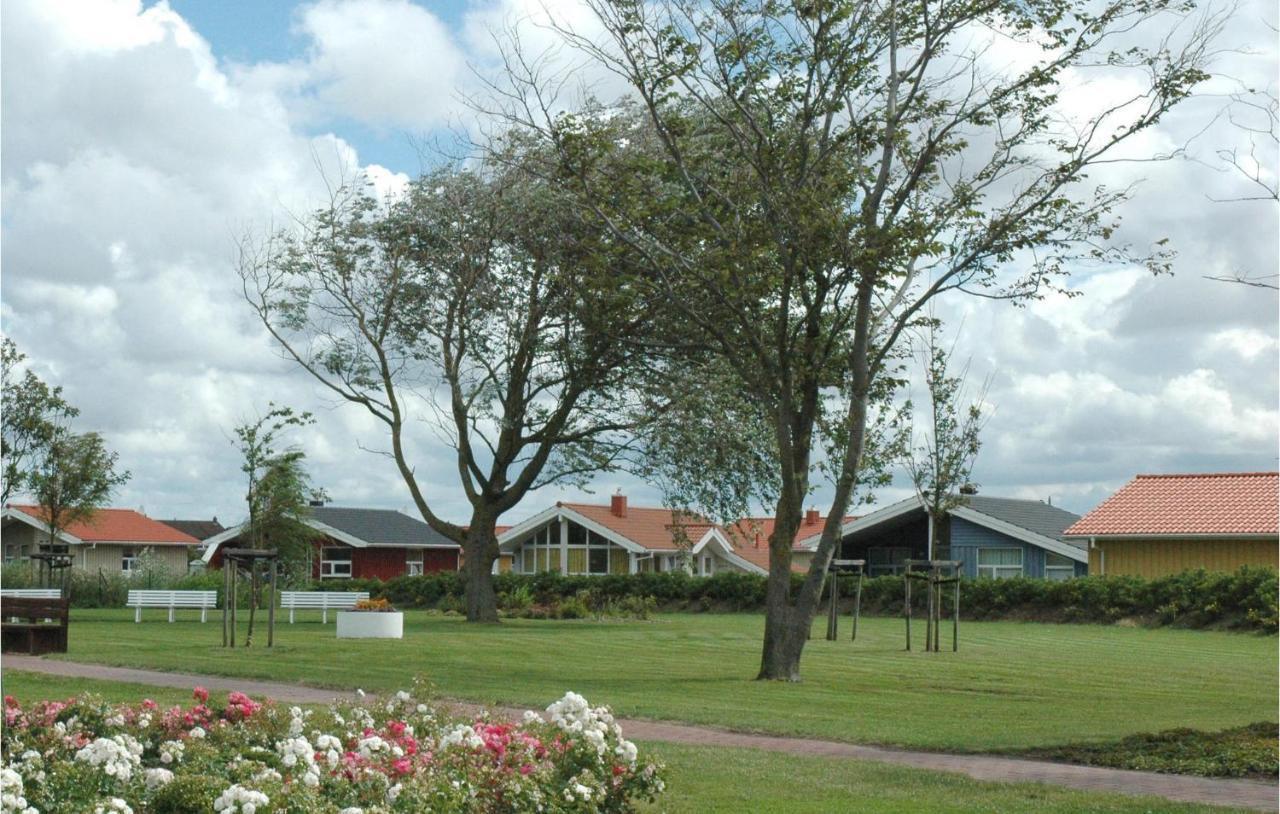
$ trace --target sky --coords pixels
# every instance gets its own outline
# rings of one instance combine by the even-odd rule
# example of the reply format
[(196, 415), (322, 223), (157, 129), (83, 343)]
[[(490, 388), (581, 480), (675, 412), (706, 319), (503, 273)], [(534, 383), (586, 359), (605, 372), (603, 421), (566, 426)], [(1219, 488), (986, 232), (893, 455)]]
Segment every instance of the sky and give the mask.
[[(312, 208), (339, 167), (361, 167), (383, 191), (401, 186), (424, 168), (421, 144), (467, 120), (463, 99), (494, 64), (493, 29), (516, 24), (536, 49), (551, 44), (539, 0), (410, 3), (406, 0), (322, 0), (318, 2), (74, 0), (6, 0), (0, 12), (0, 327), (28, 356), (32, 368), (82, 410), (77, 427), (100, 431), (133, 476), (113, 502), (158, 517), (242, 519), (244, 488), (231, 430), (276, 403), (316, 412), (318, 423), (296, 434), (314, 478), (336, 504), (416, 511), (385, 449), (385, 431), (357, 407), (337, 405), (278, 354), (242, 300), (235, 268), (236, 240)], [(1022, 308), (954, 294), (936, 304), (975, 380), (987, 380), (988, 419), (973, 477), (983, 494), (1046, 500), (1084, 513), (1137, 473), (1275, 470), (1280, 422), (1278, 304), (1276, 291), (1205, 279), (1234, 273), (1275, 274), (1279, 261), (1276, 204), (1238, 200), (1248, 187), (1220, 164), (1220, 150), (1248, 148), (1243, 132), (1219, 114), (1235, 81), (1276, 92), (1275, 3), (1243, 1), (1223, 33), (1211, 83), (1142, 142), (1153, 153), (1188, 144), (1187, 159), (1109, 167), (1108, 182), (1137, 184), (1125, 211), (1125, 234), (1141, 246), (1167, 236), (1178, 253), (1172, 276), (1153, 277), (1143, 269), (1074, 269), (1068, 296), (1051, 296)], [(450, 453), (424, 432), (414, 437), (411, 454), (429, 499), (451, 520), (469, 518)], [(657, 490), (624, 474), (605, 474), (584, 492), (550, 487), (530, 496), (503, 520), (519, 520), (560, 499), (602, 499), (621, 488), (636, 506), (657, 502)], [(580, 6), (553, 2), (558, 18), (590, 26)], [(1260, 145), (1263, 172), (1274, 182), (1278, 162), (1273, 145)], [(909, 494), (902, 479), (878, 495), (882, 504)], [(810, 503), (821, 508), (830, 495), (820, 484)], [(1086, 98), (1098, 88), (1070, 88)]]

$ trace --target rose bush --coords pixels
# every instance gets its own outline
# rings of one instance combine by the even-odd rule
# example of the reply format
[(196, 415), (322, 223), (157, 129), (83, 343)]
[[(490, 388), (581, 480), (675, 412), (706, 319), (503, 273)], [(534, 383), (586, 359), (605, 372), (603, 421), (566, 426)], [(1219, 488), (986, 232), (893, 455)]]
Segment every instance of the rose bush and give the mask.
[(653, 800), (663, 789), (661, 766), (642, 761), (605, 707), (593, 707), (573, 692), (548, 707), (547, 718), (528, 712), (522, 721), (452, 717), (409, 692), (314, 710), (257, 703), (241, 693), (231, 693), (223, 706), (211, 703), (207, 691), (196, 688), (191, 706), (164, 709), (148, 699), (134, 705), (110, 705), (91, 695), (23, 706), (5, 697), (0, 806), (2, 814), (192, 814), (211, 811), (220, 814), (373, 814), (432, 811), (485, 812), (627, 812), (640, 800)]

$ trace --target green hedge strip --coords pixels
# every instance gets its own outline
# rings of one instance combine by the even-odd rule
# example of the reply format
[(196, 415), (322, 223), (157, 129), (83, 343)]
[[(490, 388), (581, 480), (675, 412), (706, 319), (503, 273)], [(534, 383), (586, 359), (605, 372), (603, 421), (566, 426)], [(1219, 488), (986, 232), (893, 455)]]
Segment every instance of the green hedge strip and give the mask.
[[(1024, 578), (964, 580), (961, 589), (961, 617), (972, 620), (1024, 619), (1055, 622), (1108, 623), (1131, 618), (1150, 624), (1190, 627), (1215, 627), (1277, 632), (1277, 571), (1271, 568), (1245, 567), (1233, 573), (1194, 571), (1153, 579), (1133, 577), (1085, 577), (1062, 581)], [(651, 596), (667, 610), (761, 610), (765, 600), (765, 577), (739, 573), (723, 573), (708, 577), (694, 577), (680, 572), (592, 576), (568, 576), (547, 572), (534, 575), (502, 574), (495, 576), (496, 589), (501, 596), (526, 586), (539, 602), (560, 601), (592, 588), (608, 598)], [(463, 593), (463, 579), (459, 573), (440, 573), (389, 580), (326, 580), (322, 587), (327, 590), (365, 590), (402, 608), (456, 608)], [(902, 612), (903, 578), (884, 576), (864, 580), (862, 606), (866, 615), (894, 615)], [(842, 605), (850, 606), (854, 584), (853, 577), (841, 576)], [(915, 591), (912, 604), (924, 605), (923, 591)], [(794, 575), (793, 590), (798, 589), (803, 577)]]
[[(1022, 578), (964, 580), (961, 590), (961, 617), (972, 620), (1020, 619), (1054, 622), (1111, 623), (1130, 618), (1147, 624), (1242, 629), (1274, 633), (1277, 629), (1277, 570), (1246, 566), (1233, 573), (1194, 571), (1153, 579), (1133, 577), (1085, 577), (1064, 581)], [(662, 609), (701, 611), (719, 610), (754, 611), (764, 609), (765, 577), (751, 574), (722, 573), (709, 577), (695, 577), (679, 572), (591, 576), (567, 576), (548, 572), (532, 575), (505, 573), (494, 577), (499, 595), (528, 591), (538, 603), (560, 602), (590, 590), (607, 599), (652, 597)], [(366, 590), (403, 608), (458, 609), (464, 590), (462, 575), (454, 571), (388, 580), (326, 580), (310, 587), (326, 590)], [(222, 576), (219, 571), (176, 577), (149, 574), (146, 578), (97, 575), (73, 570), (68, 586), (73, 608), (123, 607), (129, 587), (218, 590), (221, 598)], [(903, 584), (901, 577), (885, 576), (864, 580), (862, 607), (866, 615), (896, 615), (902, 612)], [(3, 582), (6, 587), (30, 587), (35, 575), (19, 564), (5, 567)], [(848, 608), (853, 591), (853, 577), (841, 576), (842, 603)], [(798, 590), (803, 577), (793, 575), (793, 590)], [(923, 604), (923, 591), (915, 591), (912, 599)]]

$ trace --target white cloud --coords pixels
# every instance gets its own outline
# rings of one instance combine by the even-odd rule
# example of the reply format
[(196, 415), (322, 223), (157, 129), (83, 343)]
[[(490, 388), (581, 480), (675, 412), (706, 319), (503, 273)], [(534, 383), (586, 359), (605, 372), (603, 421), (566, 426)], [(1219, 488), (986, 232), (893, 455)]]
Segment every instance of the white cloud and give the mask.
[[(495, 56), (489, 31), (515, 23), (533, 54), (556, 43), (547, 15), (592, 37), (597, 31), (581, 3), (502, 0), (469, 6), (454, 31), (427, 8), (397, 0), (325, 0), (300, 7), (295, 22), (306, 52), (291, 62), (220, 63), (206, 41), (165, 3), (11, 1), (4, 4), (2, 171), (4, 285), (0, 319), (42, 375), (65, 386), (88, 428), (103, 430), (134, 477), (118, 502), (160, 514), (237, 518), (243, 490), (229, 430), (274, 401), (316, 411), (318, 424), (297, 436), (312, 458), (315, 480), (339, 501), (406, 508), (411, 503), (391, 463), (366, 449), (386, 449), (384, 427), (357, 408), (336, 405), (276, 353), (241, 301), (234, 267), (236, 238), (315, 206), (330, 179), (359, 166), (358, 154), (341, 135), (344, 123), (419, 132), (439, 125), (460, 110), (456, 96), (472, 87), (467, 61), (489, 69)], [(1277, 268), (1277, 213), (1266, 205), (1214, 204), (1206, 196), (1228, 197), (1237, 179), (1187, 161), (1109, 167), (1107, 181), (1142, 181), (1123, 231), (1138, 246), (1168, 235), (1180, 253), (1175, 276), (1156, 278), (1134, 268), (1081, 275), (1071, 282), (1081, 297), (1053, 296), (1024, 308), (951, 296), (937, 306), (948, 326), (961, 326), (958, 357), (973, 356), (973, 377), (991, 376), (994, 408), (975, 476), (985, 493), (1046, 497), (1083, 510), (1138, 471), (1275, 468), (1280, 358), (1274, 293), (1205, 280), (1206, 276)], [(412, 439), (419, 476), (450, 518), (466, 518), (450, 452), (425, 433)], [(1216, 112), (1222, 99), (1199, 100), (1152, 133), (1148, 148), (1182, 143)], [(1275, 46), (1268, 38), (1256, 56), (1238, 55), (1219, 69), (1253, 83), (1275, 81)], [(622, 475), (601, 476), (592, 488), (596, 499), (622, 486), (636, 503), (657, 500), (655, 490)], [(364, 166), (378, 194), (394, 197), (410, 180), (401, 167)], [(1200, 159), (1240, 134), (1221, 121), (1194, 142)], [(607, 99), (623, 92), (616, 79), (597, 69), (573, 77)], [(1234, 42), (1257, 36), (1258, 2), (1243, 9)], [(565, 493), (548, 488), (512, 513), (521, 517)], [(1071, 97), (1076, 101), (1120, 91), (1101, 81)], [(1019, 65), (1029, 55), (1009, 46), (990, 57)]]

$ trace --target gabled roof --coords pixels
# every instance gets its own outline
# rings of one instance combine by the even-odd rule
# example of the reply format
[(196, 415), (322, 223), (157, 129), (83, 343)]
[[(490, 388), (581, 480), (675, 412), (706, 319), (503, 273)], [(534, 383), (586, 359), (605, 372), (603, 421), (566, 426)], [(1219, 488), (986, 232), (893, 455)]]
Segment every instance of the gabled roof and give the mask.
[(393, 510), (323, 506), (309, 508), (310, 517), (329, 528), (336, 529), (373, 547), (425, 547), (458, 548), (458, 544), (438, 533), (423, 521)]
[[(424, 522), (393, 510), (322, 506), (309, 508), (307, 516), (301, 520), (322, 535), (355, 548), (459, 548), (458, 544), (441, 535)], [(202, 559), (209, 563), (220, 545), (236, 539), (244, 532), (246, 524), (239, 524), (205, 540), (205, 547)]]
[(635, 552), (686, 550), (700, 539), (714, 524), (704, 518), (668, 509), (643, 507), (627, 507), (624, 515), (615, 514), (610, 505), (557, 502), (554, 506), (512, 526), (498, 535), (499, 543), (508, 550), (527, 535), (547, 523), (562, 517), (570, 519), (626, 549)]
[(1280, 473), (1271, 472), (1139, 475), (1065, 531), (1067, 535), (1084, 537), (1107, 536), (1150, 536), (1161, 537), (1216, 536), (1230, 537), (1243, 536), (1275, 537), (1280, 530), (1280, 511), (1277, 504)]
[(1079, 515), (1037, 500), (1018, 499), (973, 495), (967, 498), (966, 508), (995, 519), (1003, 521), (1043, 536), (1064, 541), (1064, 532), (1072, 524), (1081, 519)]
[[(1062, 528), (1055, 534), (1053, 529), (1066, 519), (1062, 515), (1076, 516), (1038, 501), (1007, 498), (993, 498), (975, 495), (968, 497), (968, 504), (951, 510), (951, 516), (971, 522), (991, 530), (1081, 562), (1087, 562), (1087, 552), (1078, 542), (1061, 539)], [(924, 512), (924, 505), (918, 496), (912, 496), (845, 524), (842, 530), (843, 536), (869, 531), (882, 524), (897, 521), (910, 514)]]
[[(90, 519), (69, 524), (62, 538), (71, 543), (135, 543), (149, 545), (198, 545), (200, 541), (192, 536), (146, 516), (134, 510), (103, 508), (94, 512)], [(12, 505), (5, 508), (4, 516), (31, 525), (47, 532), (48, 526), (44, 510), (37, 506), (23, 505)]]
[[(775, 527), (775, 516), (743, 518), (728, 526), (726, 536), (732, 543), (737, 554), (767, 572), (769, 565), (769, 552), (768, 541)], [(793, 551), (809, 553), (815, 550), (827, 517), (806, 513), (793, 543)], [(807, 570), (807, 562), (799, 563), (793, 560), (792, 569), (797, 572)], [(855, 520), (853, 516), (844, 517), (845, 523)]]
[(224, 531), (225, 527), (220, 524), (215, 517), (211, 520), (187, 519), (170, 519), (157, 521), (177, 530), (202, 541), (214, 536)]

